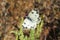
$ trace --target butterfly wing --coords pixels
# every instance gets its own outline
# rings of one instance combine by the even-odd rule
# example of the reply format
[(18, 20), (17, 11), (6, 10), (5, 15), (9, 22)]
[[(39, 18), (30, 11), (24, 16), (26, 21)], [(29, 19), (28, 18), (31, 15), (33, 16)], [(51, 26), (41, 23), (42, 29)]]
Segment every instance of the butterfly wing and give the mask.
[(24, 21), (23, 25), (22, 23), (24, 29), (25, 28), (27, 29), (34, 28), (32, 29), (36, 28), (36, 23), (33, 22), (26, 18)]
[(39, 13), (37, 11), (33, 10), (29, 13), (28, 17), (34, 21), (38, 21), (39, 15)]
[(24, 28), (31, 29), (31, 28), (35, 29), (37, 24), (41, 23), (40, 22), (39, 13), (37, 11), (33, 10), (29, 13), (29, 14), (24, 21), (24, 23), (22, 24)]

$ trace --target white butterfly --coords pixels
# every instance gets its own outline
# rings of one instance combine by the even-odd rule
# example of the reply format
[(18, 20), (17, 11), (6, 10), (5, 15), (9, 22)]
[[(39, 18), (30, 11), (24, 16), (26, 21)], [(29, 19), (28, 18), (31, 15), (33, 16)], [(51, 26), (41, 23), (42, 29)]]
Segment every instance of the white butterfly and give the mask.
[(32, 10), (25, 19), (22, 25), (24, 29), (25, 28), (30, 29), (32, 28), (35, 29), (38, 23), (39, 24), (41, 20), (41, 18), (39, 16), (39, 11), (33, 10)]

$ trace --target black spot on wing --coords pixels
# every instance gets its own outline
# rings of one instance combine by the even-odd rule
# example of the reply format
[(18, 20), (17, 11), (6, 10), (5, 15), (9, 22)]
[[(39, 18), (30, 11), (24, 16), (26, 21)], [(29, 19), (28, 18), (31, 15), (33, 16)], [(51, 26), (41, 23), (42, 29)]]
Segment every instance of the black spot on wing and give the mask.
[(36, 14), (39, 14), (38, 10), (37, 12), (36, 10)]
[(34, 14), (34, 12), (31, 13)]
[(33, 20), (29, 17), (26, 18), (29, 19), (31, 21)]
[(26, 24), (25, 21), (24, 24)]
[(33, 27), (31, 26), (31, 28), (35, 28)]
[(27, 29), (27, 27), (24, 27), (22, 24), (23, 29)]

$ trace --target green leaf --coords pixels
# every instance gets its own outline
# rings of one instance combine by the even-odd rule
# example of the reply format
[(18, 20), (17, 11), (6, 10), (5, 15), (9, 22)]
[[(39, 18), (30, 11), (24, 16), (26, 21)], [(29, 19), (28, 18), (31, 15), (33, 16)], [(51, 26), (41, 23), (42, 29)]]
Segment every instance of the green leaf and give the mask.
[(35, 40), (35, 36), (34, 33), (35, 35), (35, 30), (33, 29), (31, 29), (30, 32), (30, 40)]

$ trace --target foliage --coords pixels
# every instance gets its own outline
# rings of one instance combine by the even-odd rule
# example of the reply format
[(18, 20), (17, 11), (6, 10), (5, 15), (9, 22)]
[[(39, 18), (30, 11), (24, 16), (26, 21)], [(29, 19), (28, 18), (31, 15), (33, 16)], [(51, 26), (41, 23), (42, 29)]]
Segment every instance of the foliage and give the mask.
[[(21, 40), (39, 40), (37, 38), (41, 37), (40, 36), (41, 31), (42, 33), (43, 21), (42, 19), (41, 22), (41, 23), (37, 25), (36, 33), (35, 34), (35, 29), (31, 29), (30, 31), (29, 38), (28, 36), (24, 36), (23, 33), (22, 25), (23, 21), (23, 18), (21, 18), (20, 25), (19, 24), (20, 30), (16, 31), (12, 31), (9, 33), (14, 33), (16, 36), (16, 40), (20, 39)], [(19, 36), (19, 37), (18, 38), (18, 36)]]

